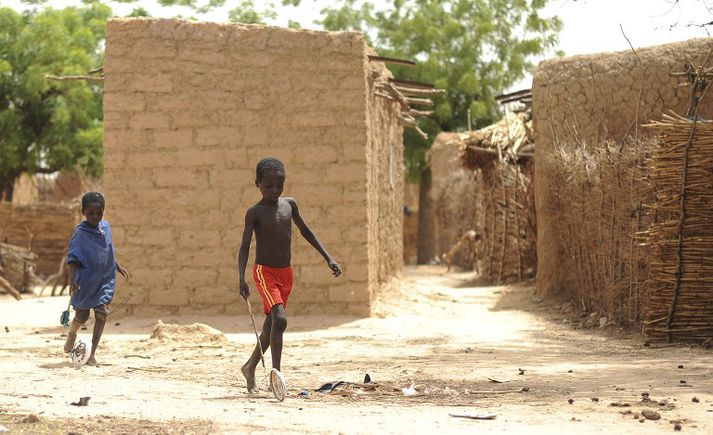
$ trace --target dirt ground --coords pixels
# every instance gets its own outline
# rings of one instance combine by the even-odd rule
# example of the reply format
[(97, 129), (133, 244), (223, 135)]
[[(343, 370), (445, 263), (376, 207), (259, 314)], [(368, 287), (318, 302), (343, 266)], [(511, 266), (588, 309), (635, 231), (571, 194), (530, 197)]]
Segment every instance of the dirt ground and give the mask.
[[(62, 352), (63, 328), (57, 324), (67, 298), (35, 298), (16, 302), (3, 295), (0, 301), (0, 424), (14, 433), (191, 433), (272, 432), (347, 433), (427, 432), (590, 433), (673, 433), (676, 423), (687, 433), (713, 433), (713, 371), (710, 351), (683, 346), (644, 346), (641, 337), (615, 338), (615, 329), (571, 329), (554, 307), (532, 299), (532, 286), (479, 287), (471, 273), (449, 273), (438, 267), (407, 268), (401, 280), (390, 285), (380, 297), (376, 316), (368, 319), (329, 316), (291, 317), (285, 339), (283, 371), (288, 383), (288, 398), (280, 404), (266, 390), (255, 397), (248, 395), (238, 369), (255, 343), (248, 316), (163, 318), (164, 324), (201, 322), (218, 330), (196, 326), (175, 331), (164, 325), (161, 338), (150, 338), (157, 319), (111, 318), (97, 356), (102, 366), (73, 369)], [(313, 391), (325, 383), (342, 380), (357, 383), (329, 394)], [(495, 420), (476, 420), (451, 417), (455, 413), (495, 413)], [(87, 407), (69, 405), (84, 396), (91, 396)], [(377, 385), (359, 385), (367, 372)], [(39, 416), (39, 423), (22, 423), (30, 413)], [(258, 367), (259, 383), (265, 387), (266, 371)], [(413, 386), (417, 395), (405, 396), (401, 388)], [(91, 328), (79, 335), (89, 339)]]

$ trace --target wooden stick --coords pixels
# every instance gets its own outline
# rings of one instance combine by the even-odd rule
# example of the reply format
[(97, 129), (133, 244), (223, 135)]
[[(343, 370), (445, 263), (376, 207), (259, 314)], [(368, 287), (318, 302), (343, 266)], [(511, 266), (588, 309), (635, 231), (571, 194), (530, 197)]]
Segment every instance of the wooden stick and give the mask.
[(371, 55), (369, 55), (368, 58), (371, 61), (377, 61), (386, 63), (390, 63), (403, 65), (410, 66), (414, 66), (417, 64), (413, 61), (386, 57)]
[(0, 288), (4, 289), (17, 300), (21, 300), (22, 298), (20, 293), (11, 285), (9, 281), (7, 281), (4, 277), (0, 276)]
[(58, 76), (46, 74), (42, 77), (47, 80), (55, 80), (59, 81), (74, 80), (100, 81), (104, 81), (104, 76), (94, 76), (80, 75), (62, 76)]

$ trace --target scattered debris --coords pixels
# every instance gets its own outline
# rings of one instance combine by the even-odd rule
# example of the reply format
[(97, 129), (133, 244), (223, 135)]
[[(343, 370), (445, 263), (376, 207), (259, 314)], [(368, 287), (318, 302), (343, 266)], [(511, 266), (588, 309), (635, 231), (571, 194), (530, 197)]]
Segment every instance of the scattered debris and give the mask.
[(36, 423), (40, 421), (40, 418), (35, 414), (29, 414), (20, 421), (23, 423)]
[(695, 396), (692, 398), (692, 402), (694, 403), (698, 403), (701, 401), (696, 397)]
[(70, 403), (70, 405), (77, 406), (88, 406), (88, 402), (90, 398), (91, 397), (81, 397), (78, 402), (74, 402)]
[(414, 387), (414, 384), (411, 384), (411, 386), (407, 388), (406, 387), (402, 388), (402, 393), (403, 391), (404, 396), (413, 396), (417, 394), (417, 392)]
[(570, 371), (569, 369), (567, 373), (573, 373), (573, 371), (571, 368)]
[(463, 418), (479, 420), (493, 420), (496, 418), (496, 414), (490, 413), (476, 413), (478, 414), (467, 413), (457, 414), (449, 413), (449, 416), (457, 418)]
[(504, 380), (500, 380), (488, 377), (487, 379), (492, 383), (505, 383), (509, 381)]
[(641, 415), (647, 419), (653, 421), (658, 420), (662, 417), (661, 416), (658, 412), (646, 409), (645, 409), (641, 411)]

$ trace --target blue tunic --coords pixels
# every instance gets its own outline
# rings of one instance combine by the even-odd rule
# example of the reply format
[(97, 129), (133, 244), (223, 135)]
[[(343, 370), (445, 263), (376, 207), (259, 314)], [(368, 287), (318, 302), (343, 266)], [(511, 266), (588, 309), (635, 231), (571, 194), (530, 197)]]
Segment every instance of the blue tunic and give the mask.
[(106, 220), (102, 220), (97, 227), (93, 227), (85, 221), (81, 222), (75, 229), (71, 239), (67, 257), (67, 263), (77, 263), (75, 279), (79, 289), (71, 298), (71, 304), (76, 309), (88, 309), (111, 302), (114, 294), (116, 281), (116, 266), (113, 243), (109, 224)]

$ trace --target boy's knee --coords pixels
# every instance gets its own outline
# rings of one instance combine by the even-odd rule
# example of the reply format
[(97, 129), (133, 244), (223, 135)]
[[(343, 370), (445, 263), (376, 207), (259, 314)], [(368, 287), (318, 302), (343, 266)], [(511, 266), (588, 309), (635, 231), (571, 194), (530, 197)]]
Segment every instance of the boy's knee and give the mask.
[(105, 322), (107, 318), (108, 317), (106, 313), (96, 312), (95, 313), (95, 320), (98, 322)]
[(275, 329), (282, 330), (286, 329), (287, 325), (287, 319), (286, 314), (283, 307), (279, 305), (273, 309), (272, 316), (272, 328)]
[(89, 310), (76, 310), (75, 314), (74, 321), (80, 324), (85, 324), (89, 317)]

